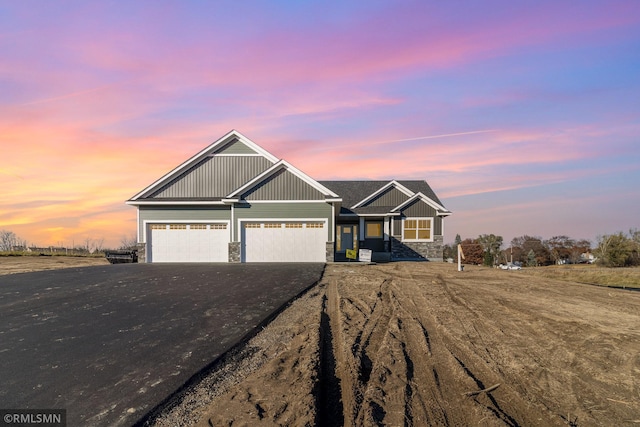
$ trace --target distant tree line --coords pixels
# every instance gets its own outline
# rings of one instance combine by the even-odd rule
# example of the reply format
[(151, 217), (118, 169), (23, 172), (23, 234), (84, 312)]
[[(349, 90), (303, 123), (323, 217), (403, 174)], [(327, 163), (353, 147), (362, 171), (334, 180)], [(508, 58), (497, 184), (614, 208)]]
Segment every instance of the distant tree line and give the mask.
[(538, 236), (523, 235), (512, 239), (508, 248), (503, 248), (503, 237), (492, 234), (484, 234), (474, 238), (461, 239), (460, 235), (456, 235), (454, 243), (444, 246), (443, 259), (457, 259), (457, 245), (461, 245), (465, 256), (464, 263), (479, 265), (491, 266), (513, 262), (526, 266), (543, 266), (557, 264), (574, 264), (596, 260), (598, 264), (610, 267), (635, 266), (640, 265), (640, 230), (633, 229), (626, 233), (619, 232), (615, 234), (599, 236), (596, 247), (592, 252), (591, 241), (584, 239), (574, 239), (564, 235), (555, 236), (545, 240)]
[(597, 248), (595, 252), (598, 259), (599, 264), (610, 267), (615, 267), (636, 266), (640, 265), (640, 230), (636, 229), (632, 229), (627, 233), (618, 232), (614, 234), (599, 236)]
[(16, 247), (26, 248), (27, 244), (25, 240), (20, 239), (16, 234), (10, 231), (6, 230), (0, 230), (0, 251), (13, 251)]
[[(107, 250), (104, 245), (104, 238), (94, 239), (87, 237), (80, 243), (71, 245), (71, 247), (66, 247), (61, 243), (55, 246), (51, 245), (46, 247), (39, 247), (32, 244), (28, 244), (26, 240), (20, 238), (14, 232), (7, 230), (0, 230), (0, 252), (45, 252), (73, 254), (101, 253)], [(122, 236), (119, 249), (131, 249), (136, 247), (136, 235)]]

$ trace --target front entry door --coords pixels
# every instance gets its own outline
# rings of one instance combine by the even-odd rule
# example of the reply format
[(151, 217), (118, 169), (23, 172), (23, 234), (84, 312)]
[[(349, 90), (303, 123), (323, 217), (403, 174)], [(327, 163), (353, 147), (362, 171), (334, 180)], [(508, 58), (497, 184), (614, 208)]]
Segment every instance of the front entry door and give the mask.
[(350, 250), (357, 249), (357, 225), (338, 225), (337, 228), (338, 228), (339, 244), (337, 250), (339, 252), (345, 252), (346, 250)]

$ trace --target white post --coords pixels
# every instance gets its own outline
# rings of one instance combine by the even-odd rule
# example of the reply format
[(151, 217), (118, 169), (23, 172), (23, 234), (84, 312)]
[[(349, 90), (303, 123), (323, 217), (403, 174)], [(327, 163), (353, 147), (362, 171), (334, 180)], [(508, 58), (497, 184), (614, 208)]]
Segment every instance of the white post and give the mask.
[(463, 271), (461, 260), (464, 259), (464, 256), (461, 245), (460, 243), (457, 248), (458, 248), (458, 271)]

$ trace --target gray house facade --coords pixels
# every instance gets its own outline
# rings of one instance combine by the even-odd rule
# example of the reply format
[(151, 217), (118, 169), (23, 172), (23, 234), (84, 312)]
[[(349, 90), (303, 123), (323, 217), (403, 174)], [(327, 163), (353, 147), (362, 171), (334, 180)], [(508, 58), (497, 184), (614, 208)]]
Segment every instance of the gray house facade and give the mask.
[(443, 234), (443, 218), (450, 215), (425, 181), (316, 181), (289, 163), (274, 156), (234, 129), (132, 197), (126, 203), (137, 208), (137, 235), (140, 260), (148, 262), (325, 262), (346, 260), (347, 249), (371, 249), (375, 260), (442, 260)]

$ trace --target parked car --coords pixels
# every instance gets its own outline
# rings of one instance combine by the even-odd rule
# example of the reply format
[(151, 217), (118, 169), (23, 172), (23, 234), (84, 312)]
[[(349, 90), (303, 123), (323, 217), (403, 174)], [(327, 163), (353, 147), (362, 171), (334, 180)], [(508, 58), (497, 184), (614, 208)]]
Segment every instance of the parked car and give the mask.
[(522, 268), (520, 264), (518, 263), (509, 263), (507, 264), (500, 264), (499, 267), (500, 269), (507, 270), (521, 270)]

